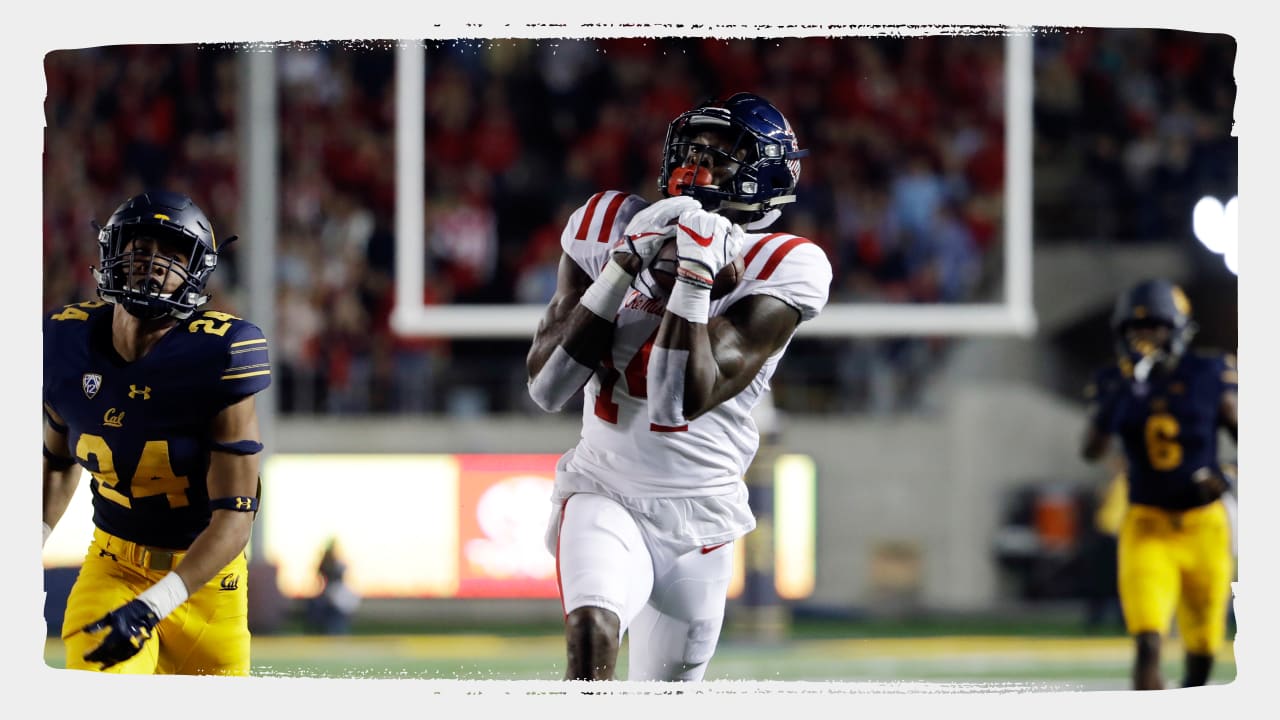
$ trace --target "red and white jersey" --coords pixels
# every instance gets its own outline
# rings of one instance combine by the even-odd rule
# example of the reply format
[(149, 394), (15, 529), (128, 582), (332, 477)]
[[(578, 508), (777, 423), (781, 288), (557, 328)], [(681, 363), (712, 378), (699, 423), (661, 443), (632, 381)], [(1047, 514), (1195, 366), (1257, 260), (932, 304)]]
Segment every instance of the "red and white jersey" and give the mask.
[[(648, 360), (665, 308), (665, 299), (650, 297), (638, 281), (628, 292), (616, 319), (612, 353), (585, 386), (582, 433), (578, 444), (561, 461), (566, 477), (558, 480), (558, 485), (591, 483), (615, 496), (627, 498), (686, 498), (740, 495), (745, 506), (743, 478), (758, 448), (759, 435), (751, 413), (766, 391), (785, 346), (770, 357), (744, 391), (681, 427), (651, 425), (646, 394)], [(741, 282), (727, 295), (710, 303), (710, 316), (722, 315), (732, 304), (752, 294), (771, 295), (796, 308), (804, 321), (815, 317), (827, 302), (832, 270), (824, 251), (806, 239), (784, 232), (747, 234), (743, 252), (746, 267)], [(573, 213), (561, 236), (562, 249), (592, 278), (598, 277), (633, 214), (649, 204), (638, 196), (610, 191), (599, 193)], [(560, 487), (560, 493), (592, 489), (587, 487)]]

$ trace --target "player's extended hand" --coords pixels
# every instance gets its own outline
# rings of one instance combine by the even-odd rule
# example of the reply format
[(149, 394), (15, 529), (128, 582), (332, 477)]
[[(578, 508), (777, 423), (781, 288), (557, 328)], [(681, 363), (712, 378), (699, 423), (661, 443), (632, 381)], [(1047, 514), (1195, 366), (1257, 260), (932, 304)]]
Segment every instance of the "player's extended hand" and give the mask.
[(83, 628), (84, 632), (94, 633), (107, 629), (108, 633), (100, 645), (83, 656), (85, 661), (102, 663), (103, 670), (128, 659), (139, 652), (147, 640), (151, 638), (159, 619), (154, 609), (145, 600), (135, 599)]
[(619, 245), (640, 258), (642, 267), (647, 267), (659, 251), (666, 239), (673, 237), (676, 231), (675, 224), (678, 217), (685, 211), (701, 207), (700, 203), (692, 197), (683, 196), (660, 199), (636, 213), (625, 228), (623, 240)]
[(716, 274), (740, 253), (745, 242), (745, 235), (742, 229), (723, 216), (698, 208), (684, 211), (680, 216), (677, 225), (677, 254), (682, 266), (691, 263), (707, 270), (705, 278), (709, 287)]

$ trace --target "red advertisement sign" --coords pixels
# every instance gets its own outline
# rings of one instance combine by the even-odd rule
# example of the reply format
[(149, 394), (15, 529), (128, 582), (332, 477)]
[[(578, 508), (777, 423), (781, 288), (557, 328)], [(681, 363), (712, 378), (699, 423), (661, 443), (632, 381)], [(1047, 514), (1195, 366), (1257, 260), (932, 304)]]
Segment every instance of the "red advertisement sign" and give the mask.
[(456, 455), (459, 465), (459, 574), (458, 597), (487, 598), (557, 598), (558, 594), (554, 556), (545, 548), (544, 535), (551, 510), (550, 498), (558, 454), (525, 455)]

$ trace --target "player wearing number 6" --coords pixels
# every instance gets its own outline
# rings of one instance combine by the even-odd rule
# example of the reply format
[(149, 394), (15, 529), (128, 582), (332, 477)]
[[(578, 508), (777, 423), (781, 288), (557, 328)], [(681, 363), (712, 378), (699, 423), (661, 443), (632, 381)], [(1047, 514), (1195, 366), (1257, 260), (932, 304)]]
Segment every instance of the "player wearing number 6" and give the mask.
[(1140, 283), (1118, 299), (1112, 321), (1118, 355), (1116, 363), (1101, 369), (1085, 392), (1092, 404), (1082, 450), (1085, 459), (1098, 460), (1106, 453), (1111, 435), (1120, 437), (1127, 462), (1129, 507), (1119, 533), (1118, 564), (1119, 594), (1128, 631), (1135, 639), (1134, 689), (1161, 689), (1164, 685), (1160, 670), (1160, 644), (1175, 613), (1186, 654), (1183, 686), (1205, 685), (1224, 638), (1233, 565), (1230, 524), (1221, 496), (1232, 489), (1228, 475), (1219, 464), (1218, 432), (1223, 427), (1235, 441), (1237, 430), (1237, 373), (1233, 355), (1186, 350), (1194, 331), (1188, 299), (1179, 287), (1161, 279)]
[(598, 192), (573, 213), (563, 232), (557, 289), (536, 332), (527, 360), (530, 394), (542, 409), (556, 412), (583, 389), (581, 440), (558, 461), (547, 541), (556, 559), (566, 625), (567, 679), (612, 679), (621, 639), (630, 632), (629, 680), (701, 680), (717, 644), (731, 575), (733, 541), (755, 528), (743, 477), (759, 446), (751, 414), (799, 324), (818, 315), (827, 300), (832, 270), (823, 250), (802, 237), (766, 229), (794, 199), (803, 154), (787, 121), (773, 105), (756, 95), (742, 93), (683, 113), (668, 127), (658, 186), (664, 198), (650, 204), (639, 196), (613, 191)]
[(220, 254), (235, 238), (217, 239), (205, 214), (186, 196), (168, 192), (147, 192), (125, 201), (99, 230), (100, 266), (94, 270), (101, 301), (82, 302), (46, 315), (43, 327), (44, 354), (43, 515), (45, 540), (65, 510), (84, 468), (90, 473), (95, 532), (67, 604), (62, 631), (68, 668), (124, 673), (248, 675), (250, 665), (245, 548), (259, 503), (258, 454), (262, 449), (253, 396), (270, 384), (267, 341), (257, 326), (226, 313), (198, 310), (209, 299), (204, 290)]

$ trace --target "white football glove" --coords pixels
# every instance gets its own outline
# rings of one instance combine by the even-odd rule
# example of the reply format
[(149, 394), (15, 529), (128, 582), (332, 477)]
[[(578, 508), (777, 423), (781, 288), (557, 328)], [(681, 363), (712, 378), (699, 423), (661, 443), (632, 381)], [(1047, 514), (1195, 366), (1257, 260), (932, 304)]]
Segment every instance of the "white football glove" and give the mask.
[(696, 199), (686, 196), (676, 196), (656, 201), (634, 215), (624, 230), (624, 237), (619, 245), (641, 258), (643, 267), (647, 267), (665, 242), (675, 234), (675, 222), (683, 212), (702, 207)]
[(717, 273), (740, 253), (745, 243), (745, 234), (741, 228), (723, 216), (703, 210), (700, 206), (686, 211), (679, 216), (677, 227), (677, 251), (682, 276), (702, 276), (709, 288)]

